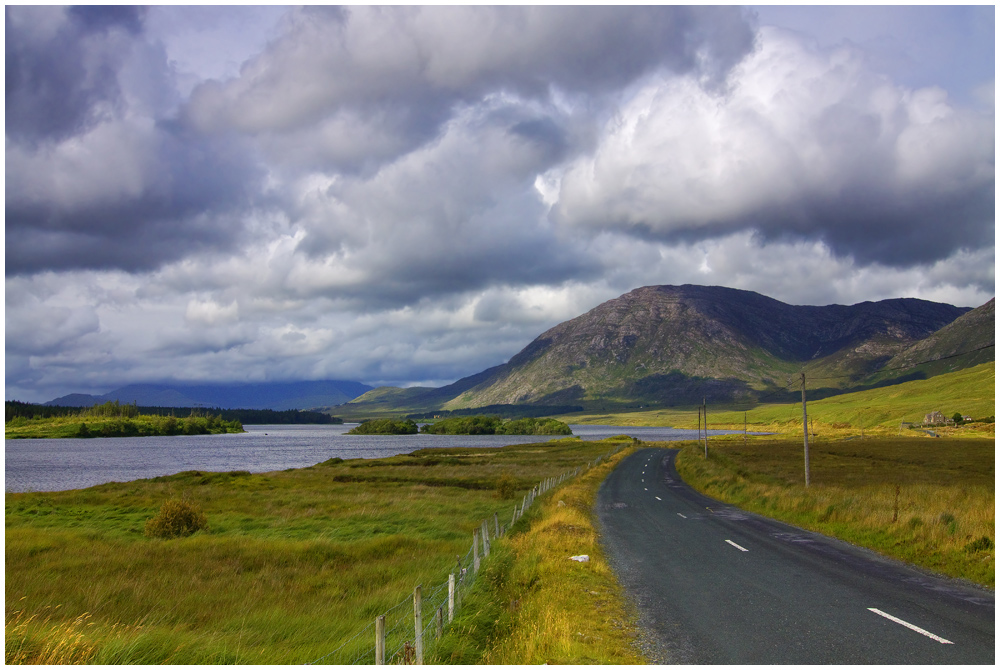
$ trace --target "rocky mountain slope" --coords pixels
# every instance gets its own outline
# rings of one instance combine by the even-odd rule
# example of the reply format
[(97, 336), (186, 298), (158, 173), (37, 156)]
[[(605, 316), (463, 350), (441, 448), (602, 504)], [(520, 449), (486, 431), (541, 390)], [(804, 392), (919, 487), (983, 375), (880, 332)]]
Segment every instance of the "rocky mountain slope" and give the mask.
[[(782, 391), (800, 371), (831, 391), (862, 386), (872, 375), (909, 350), (919, 357), (916, 345), (970, 311), (966, 308), (914, 299), (897, 299), (846, 306), (792, 306), (753, 292), (726, 288), (685, 285), (641, 287), (543, 333), (507, 363), (438, 389), (407, 393), (409, 406), (436, 406), (446, 409), (502, 404), (691, 404), (706, 398), (716, 401), (750, 400)], [(954, 330), (970, 328), (983, 331), (987, 318), (978, 316)], [(993, 337), (992, 321), (988, 331), (970, 337), (969, 342)], [(958, 336), (948, 336), (947, 342), (960, 343)]]

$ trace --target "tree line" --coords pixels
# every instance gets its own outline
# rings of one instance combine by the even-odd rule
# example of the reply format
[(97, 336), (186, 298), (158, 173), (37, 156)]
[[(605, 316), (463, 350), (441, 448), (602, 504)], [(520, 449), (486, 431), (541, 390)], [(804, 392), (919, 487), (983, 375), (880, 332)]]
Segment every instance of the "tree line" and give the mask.
[(297, 410), (241, 409), (220, 409), (160, 407), (141, 407), (133, 403), (123, 403), (112, 401), (88, 408), (44, 405), (5, 400), (5, 423), (17, 418), (29, 419), (74, 416), (88, 417), (134, 418), (141, 414), (180, 418), (216, 416), (226, 421), (237, 421), (243, 424), (342, 424), (344, 420), (320, 412)]

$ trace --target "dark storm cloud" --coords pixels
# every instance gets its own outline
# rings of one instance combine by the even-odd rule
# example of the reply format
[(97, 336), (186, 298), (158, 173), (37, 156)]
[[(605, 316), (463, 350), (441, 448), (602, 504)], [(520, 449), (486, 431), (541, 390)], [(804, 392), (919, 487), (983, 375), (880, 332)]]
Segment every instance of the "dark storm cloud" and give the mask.
[(888, 267), (912, 267), (948, 258), (960, 250), (969, 250), (992, 246), (995, 240), (995, 200), (993, 184), (977, 184), (957, 193), (942, 195), (916, 191), (906, 193), (901, 197), (888, 197), (885, 191), (862, 188), (840, 192), (836, 197), (803, 201), (796, 206), (770, 210), (747, 220), (757, 222), (754, 228), (762, 242), (801, 239), (820, 239), (837, 255), (853, 258), (862, 265), (875, 263)]
[(696, 72), (716, 80), (753, 47), (754, 33), (746, 15), (739, 8), (667, 7), (415, 7), (393, 8), (352, 7), (335, 13), (309, 8), (295, 14), (285, 35), (243, 68), (240, 78), (225, 83), (209, 82), (194, 91), (187, 114), (203, 128), (235, 127), (249, 133), (288, 132), (353, 109), (402, 106), (426, 119), (441, 122), (455, 101), (474, 101), (499, 90), (531, 98), (546, 98), (556, 90), (593, 94), (614, 92), (648, 72), (665, 67), (677, 72)]
[(139, 6), (115, 5), (84, 5), (70, 7), (68, 14), (75, 19), (89, 31), (122, 28), (133, 34), (141, 32), (143, 22), (147, 9)]
[[(251, 190), (260, 180), (260, 172), (241, 147), (222, 138), (192, 141), (183, 130), (162, 125), (138, 142), (150, 144), (135, 150), (138, 156), (129, 156), (109, 172), (107, 179), (88, 174), (61, 174), (58, 163), (49, 172), (47, 162), (29, 167), (30, 159), (20, 160), (8, 152), (8, 194), (6, 206), (6, 273), (12, 275), (50, 270), (95, 269), (122, 269), (135, 272), (157, 268), (164, 263), (207, 251), (233, 249), (242, 243), (243, 225), (239, 213), (251, 203)], [(136, 181), (135, 187), (122, 194), (119, 181)], [(23, 167), (25, 171), (17, 179), (10, 176), (12, 167)], [(129, 174), (115, 174), (117, 168)]]
[[(259, 181), (260, 169), (241, 143), (231, 137), (207, 137), (166, 118), (156, 118), (172, 83), (163, 53), (142, 43), (143, 10), (125, 7), (90, 7), (70, 8), (7, 7), (7, 127), (5, 229), (7, 274), (88, 268), (145, 271), (185, 256), (215, 249), (231, 249), (240, 242), (241, 226), (237, 213), (245, 209)], [(126, 91), (128, 81), (140, 88)]]
[(127, 41), (114, 33), (119, 30), (134, 36), (141, 30), (143, 10), (129, 7), (74, 7), (64, 14), (66, 20), (60, 20), (61, 11), (55, 8), (9, 7), (5, 7), (5, 106), (7, 139), (19, 142), (36, 142), (62, 139), (81, 132), (110, 117), (121, 104), (121, 92), (116, 73), (127, 54)]

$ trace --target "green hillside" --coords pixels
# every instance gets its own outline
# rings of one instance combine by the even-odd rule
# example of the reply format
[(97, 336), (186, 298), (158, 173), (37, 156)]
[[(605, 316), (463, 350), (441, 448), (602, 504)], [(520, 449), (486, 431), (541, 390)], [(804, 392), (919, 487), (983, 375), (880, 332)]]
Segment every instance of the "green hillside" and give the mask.
[[(948, 417), (957, 412), (979, 419), (993, 417), (995, 406), (995, 363), (986, 363), (974, 367), (926, 379), (907, 382), (892, 386), (841, 395), (807, 402), (809, 416), (814, 424), (814, 430), (836, 428), (848, 431), (870, 430), (897, 431), (902, 422), (920, 423), (928, 412), (940, 411)], [(742, 428), (745, 416), (751, 430), (771, 430), (783, 432), (801, 427), (802, 415), (801, 403), (759, 405), (755, 407), (709, 406), (710, 428)], [(695, 408), (685, 408), (623, 413), (592, 413), (560, 418), (571, 423), (605, 423), (618, 425), (696, 427), (698, 419)], [(979, 425), (979, 431), (993, 434), (992, 426)], [(975, 431), (976, 427), (966, 427), (966, 432)]]

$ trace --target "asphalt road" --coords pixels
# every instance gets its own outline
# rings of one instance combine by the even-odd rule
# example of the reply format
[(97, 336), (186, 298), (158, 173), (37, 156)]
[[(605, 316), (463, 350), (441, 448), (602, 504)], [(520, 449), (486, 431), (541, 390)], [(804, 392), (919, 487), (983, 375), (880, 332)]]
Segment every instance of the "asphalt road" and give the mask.
[(602, 483), (597, 502), (603, 545), (616, 574), (639, 608), (647, 653), (658, 663), (733, 664), (995, 664), (995, 608), (993, 592), (927, 573), (843, 542), (754, 515), (700, 495), (681, 481), (674, 466), (675, 450), (649, 448), (630, 456)]

